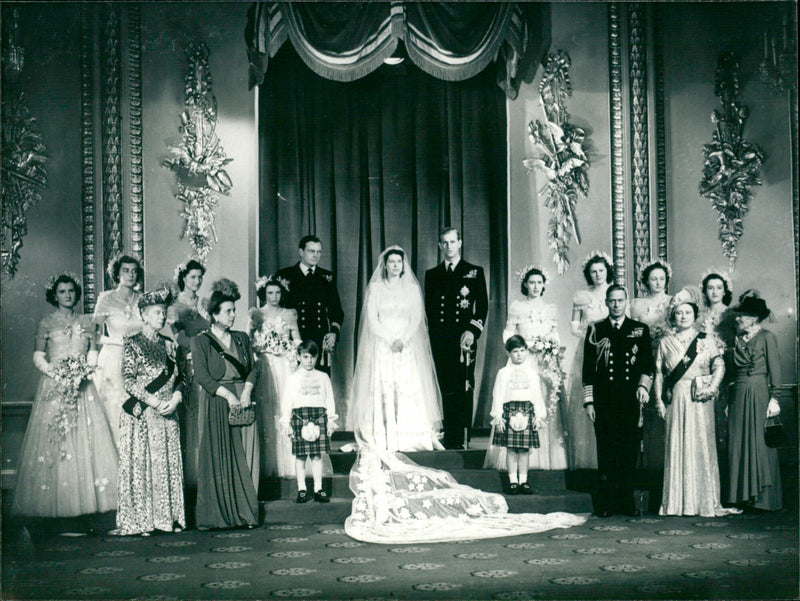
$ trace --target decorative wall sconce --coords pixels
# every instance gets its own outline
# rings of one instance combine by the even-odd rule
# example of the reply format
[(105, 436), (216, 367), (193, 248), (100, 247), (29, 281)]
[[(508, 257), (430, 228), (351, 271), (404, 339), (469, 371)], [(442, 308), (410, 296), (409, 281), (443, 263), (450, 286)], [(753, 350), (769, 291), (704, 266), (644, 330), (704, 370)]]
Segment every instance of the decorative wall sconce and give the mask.
[(185, 81), (185, 105), (180, 117), (181, 121), (180, 131), (183, 137), (181, 144), (168, 147), (171, 155), (163, 163), (177, 174), (178, 190), (176, 197), (183, 205), (182, 215), (185, 223), (181, 238), (187, 237), (198, 258), (204, 260), (218, 240), (215, 224), (215, 212), (220, 195), (227, 195), (233, 184), (224, 167), (234, 159), (227, 157), (215, 132), (217, 121), (217, 103), (212, 91), (212, 81), (208, 59), (209, 49), (205, 43), (189, 43), (185, 53), (189, 63)]
[(747, 107), (739, 103), (738, 63), (733, 53), (727, 53), (720, 56), (715, 76), (715, 93), (722, 101), (722, 109), (712, 111), (711, 120), (716, 126), (711, 143), (703, 146), (704, 161), (703, 176), (699, 186), (700, 194), (709, 199), (718, 213), (719, 237), (723, 252), (729, 259), (731, 272), (733, 271), (737, 255), (737, 244), (743, 233), (743, 218), (749, 210), (749, 204), (753, 195), (750, 188), (761, 184), (760, 169), (767, 157), (760, 146), (746, 141), (742, 136), (748, 112)]
[(546, 182), (542, 189), (545, 206), (550, 209), (552, 215), (547, 229), (547, 239), (559, 274), (563, 274), (569, 267), (570, 263), (567, 255), (573, 234), (577, 242), (581, 243), (577, 221), (576, 207), (579, 196), (587, 196), (589, 188), (588, 173), (589, 162), (584, 147), (586, 132), (568, 122), (569, 114), (566, 109), (565, 100), (573, 94), (568, 70), (571, 64), (570, 56), (562, 49), (546, 58), (542, 79), (538, 88), (541, 105), (545, 114), (545, 121), (536, 120), (529, 123), (529, 135), (536, 152), (536, 158), (522, 160), (529, 172), (536, 169), (545, 175)]
[(7, 86), (4, 90), (2, 105), (2, 173), (0, 191), (2, 199), (2, 231), (1, 236), (2, 272), (5, 277), (13, 278), (17, 270), (24, 237), (27, 233), (27, 210), (41, 200), (41, 190), (47, 186), (46, 159), (46, 146), (22, 91), (13, 89), (24, 66), (24, 50), (17, 42), (19, 11), (14, 8), (2, 54), (4, 82)]
[(759, 79), (775, 93), (782, 94), (790, 90), (797, 90), (797, 79), (796, 44), (788, 28), (788, 19), (785, 15), (782, 20), (782, 30), (780, 39), (776, 35), (771, 36), (767, 28), (764, 32), (763, 56), (759, 65)]

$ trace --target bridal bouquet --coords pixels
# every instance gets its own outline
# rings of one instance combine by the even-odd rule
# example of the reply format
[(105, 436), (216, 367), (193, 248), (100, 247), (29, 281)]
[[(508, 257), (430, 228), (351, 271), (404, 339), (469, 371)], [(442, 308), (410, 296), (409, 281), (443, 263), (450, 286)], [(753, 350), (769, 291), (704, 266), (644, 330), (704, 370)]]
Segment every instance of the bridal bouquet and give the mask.
[[(59, 439), (63, 441), (75, 427), (77, 419), (77, 407), (81, 384), (94, 372), (95, 367), (88, 364), (84, 355), (64, 357), (53, 368), (51, 376), (56, 381), (56, 386), (53, 390), (57, 407), (52, 420), (48, 425), (48, 429)], [(62, 460), (67, 456), (62, 448)]]
[(557, 338), (550, 336), (537, 336), (527, 341), (529, 351), (536, 357), (542, 376), (548, 380), (551, 384), (549, 396), (547, 400), (548, 410), (548, 418), (555, 413), (560, 388), (564, 382), (565, 376), (563, 365), (565, 354), (565, 347), (561, 346)]

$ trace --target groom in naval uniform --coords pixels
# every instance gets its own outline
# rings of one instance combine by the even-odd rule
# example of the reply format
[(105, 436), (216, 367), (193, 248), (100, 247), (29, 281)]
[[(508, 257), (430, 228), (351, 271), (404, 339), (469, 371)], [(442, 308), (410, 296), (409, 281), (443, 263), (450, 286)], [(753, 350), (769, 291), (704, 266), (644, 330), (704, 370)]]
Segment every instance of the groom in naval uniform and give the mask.
[(616, 513), (638, 515), (633, 496), (639, 444), (641, 406), (648, 401), (654, 373), (654, 366), (649, 328), (643, 323), (626, 317), (627, 291), (622, 285), (610, 285), (606, 293), (606, 304), (609, 310), (608, 317), (591, 325), (585, 338), (582, 376), (584, 389), (584, 407), (590, 419), (594, 422), (600, 482), (594, 508), (596, 516), (606, 517)]
[(318, 266), (322, 252), (322, 243), (316, 236), (306, 235), (299, 242), (300, 261), (296, 264), (279, 270), (275, 276), (289, 292), (289, 300), (288, 305), (297, 310), (298, 327), (302, 340), (314, 340), (320, 349), (317, 365), (318, 369), (330, 374), (331, 366), (331, 357), (337, 341), (344, 315), (333, 273)]
[(432, 352), (443, 403), (443, 445), (448, 449), (462, 448), (465, 441), (465, 427), (468, 435), (472, 419), (476, 342), (484, 328), (488, 309), (487, 289), (483, 269), (460, 258), (462, 242), (459, 231), (449, 226), (440, 232), (439, 246), (444, 256), (444, 262), (425, 272), (425, 302)]

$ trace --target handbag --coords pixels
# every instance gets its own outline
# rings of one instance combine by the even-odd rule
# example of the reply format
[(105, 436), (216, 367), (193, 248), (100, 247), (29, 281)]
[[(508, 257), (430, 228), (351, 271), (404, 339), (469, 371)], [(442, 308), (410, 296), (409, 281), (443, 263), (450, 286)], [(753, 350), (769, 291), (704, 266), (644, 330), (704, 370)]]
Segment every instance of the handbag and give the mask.
[(255, 405), (252, 403), (246, 407), (242, 407), (238, 405), (229, 408), (228, 419), (229, 425), (234, 426), (248, 426), (254, 423), (255, 419)]
[(692, 400), (699, 402), (704, 402), (716, 397), (717, 395), (717, 389), (712, 389), (713, 375), (709, 374), (695, 377), (691, 383), (691, 392)]
[(764, 430), (764, 439), (767, 446), (771, 448), (777, 448), (785, 441), (786, 435), (784, 427), (778, 416), (774, 416), (766, 420)]

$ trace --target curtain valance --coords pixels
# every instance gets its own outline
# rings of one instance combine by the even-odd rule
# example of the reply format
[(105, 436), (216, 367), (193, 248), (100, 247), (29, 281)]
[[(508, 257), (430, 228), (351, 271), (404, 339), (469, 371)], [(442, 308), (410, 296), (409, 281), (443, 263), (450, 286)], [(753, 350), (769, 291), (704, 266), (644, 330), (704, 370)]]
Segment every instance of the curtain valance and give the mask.
[(245, 35), (250, 65), (250, 87), (263, 82), (270, 61), (288, 38), (307, 66), (322, 77), (341, 82), (354, 81), (377, 69), (396, 49), (400, 40), (404, 42), (408, 56), (420, 69), (437, 78), (449, 81), (460, 81), (474, 76), (495, 60), (497, 67), (497, 82), (508, 97), (515, 98), (521, 81), (533, 79), (536, 65), (549, 44), (549, 5), (521, 2), (398, 2), (256, 2), (249, 9)]

